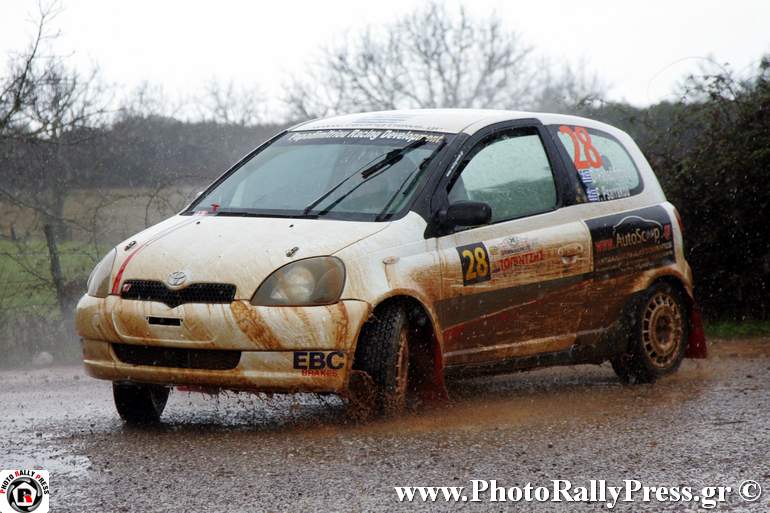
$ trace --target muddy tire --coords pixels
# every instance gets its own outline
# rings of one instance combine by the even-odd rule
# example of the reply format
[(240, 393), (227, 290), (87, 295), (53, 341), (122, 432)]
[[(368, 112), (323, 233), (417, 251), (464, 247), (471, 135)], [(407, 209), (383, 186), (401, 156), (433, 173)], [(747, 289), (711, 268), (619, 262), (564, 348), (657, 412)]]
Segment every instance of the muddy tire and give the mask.
[(347, 418), (354, 422), (366, 422), (375, 416), (375, 409), (377, 401), (377, 388), (372, 378), (368, 373), (358, 370), (353, 370), (350, 375), (346, 400), (346, 410)]
[(383, 307), (375, 312), (362, 329), (357, 346), (354, 365), (354, 369), (367, 373), (373, 381), (374, 389), (372, 410), (374, 414), (394, 415), (400, 413), (406, 408), (409, 389), (409, 344), (408, 339), (409, 329), (408, 316), (402, 305), (395, 303)]
[(623, 383), (653, 383), (660, 377), (674, 372), (678, 369), (685, 354), (688, 337), (688, 323), (686, 306), (680, 291), (665, 283), (658, 283), (649, 288), (631, 307), (626, 315), (624, 322), (628, 340), (627, 350), (611, 359), (612, 367)]
[(169, 394), (169, 388), (157, 385), (120, 383), (113, 383), (113, 395), (116, 408), (120, 416), (126, 423), (138, 425), (158, 423), (167, 401)]

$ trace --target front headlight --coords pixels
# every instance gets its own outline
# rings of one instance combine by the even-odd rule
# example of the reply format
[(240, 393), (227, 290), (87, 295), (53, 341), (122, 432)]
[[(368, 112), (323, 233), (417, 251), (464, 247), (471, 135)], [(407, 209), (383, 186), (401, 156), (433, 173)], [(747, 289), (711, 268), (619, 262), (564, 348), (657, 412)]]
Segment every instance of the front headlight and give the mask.
[(88, 280), (88, 295), (99, 298), (107, 297), (110, 290), (109, 285), (112, 269), (116, 256), (116, 249), (112, 249), (96, 266), (91, 273)]
[(275, 271), (263, 281), (252, 298), (251, 303), (256, 306), (294, 306), (325, 305), (337, 302), (341, 296), (345, 281), (345, 266), (339, 258), (330, 256), (309, 258), (289, 263)]

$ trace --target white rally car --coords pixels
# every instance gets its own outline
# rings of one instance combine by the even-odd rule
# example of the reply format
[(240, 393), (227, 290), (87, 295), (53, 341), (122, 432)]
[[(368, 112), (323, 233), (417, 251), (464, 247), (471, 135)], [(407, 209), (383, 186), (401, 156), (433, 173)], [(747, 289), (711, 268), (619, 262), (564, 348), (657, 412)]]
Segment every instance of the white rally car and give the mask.
[(489, 110), (415, 110), (356, 114), (306, 122), (274, 136), (221, 176), (182, 212), (120, 243), (97, 265), (77, 309), (77, 328), (82, 339), (85, 368), (90, 375), (112, 381), (117, 410), (127, 422), (158, 421), (172, 386), (259, 391), (336, 393), (381, 412), (397, 412), (413, 397), (442, 394), (445, 376), (514, 371), (543, 365), (610, 362), (624, 381), (649, 382), (676, 369), (684, 356), (705, 357), (705, 342), (693, 297), (691, 271), (683, 252), (681, 221), (636, 144), (624, 132), (593, 120), (561, 115)]

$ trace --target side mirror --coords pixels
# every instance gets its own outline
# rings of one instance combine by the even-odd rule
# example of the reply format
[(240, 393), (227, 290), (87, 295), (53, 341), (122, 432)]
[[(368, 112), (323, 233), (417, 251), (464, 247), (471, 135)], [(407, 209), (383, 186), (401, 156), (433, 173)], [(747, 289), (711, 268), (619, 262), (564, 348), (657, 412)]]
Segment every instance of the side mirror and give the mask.
[(449, 205), (447, 209), (443, 210), (439, 213), (439, 221), (443, 229), (450, 230), (459, 227), (475, 226), (487, 224), (491, 220), (492, 212), (490, 205), (484, 202), (468, 201), (459, 201)]

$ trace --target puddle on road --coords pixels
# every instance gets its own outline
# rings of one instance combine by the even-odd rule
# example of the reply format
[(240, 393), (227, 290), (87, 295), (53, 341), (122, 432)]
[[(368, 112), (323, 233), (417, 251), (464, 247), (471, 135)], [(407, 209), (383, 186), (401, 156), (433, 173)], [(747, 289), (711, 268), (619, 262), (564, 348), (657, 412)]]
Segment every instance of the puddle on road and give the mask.
[(686, 410), (703, 394), (725, 384), (721, 383), (731, 371), (723, 365), (725, 359), (770, 357), (770, 344), (751, 341), (718, 341), (712, 347), (710, 360), (685, 360), (679, 372), (652, 385), (624, 386), (619, 383), (609, 365), (550, 368), (499, 376), (478, 378), (449, 384), (452, 400), (445, 404), (422, 406), (418, 412), (393, 419), (376, 420), (361, 424), (353, 422), (346, 416), (343, 402), (334, 396), (317, 396), (312, 394), (280, 395), (227, 394), (219, 396), (204, 396), (195, 393), (175, 392), (164, 417), (164, 431), (201, 432), (234, 431), (303, 435), (324, 438), (346, 432), (355, 433), (422, 432), (513, 427), (565, 423), (576, 425), (588, 423), (602, 424), (622, 415), (642, 417), (660, 409)]
[[(105, 401), (106, 414), (88, 431), (48, 441), (71, 452), (49, 452), (40, 463), (68, 474), (90, 469), (90, 477), (107, 481), (121, 478), (137, 479), (144, 472), (172, 473), (177, 465), (213, 467), (217, 475), (225, 475), (230, 463), (261, 457), (279, 474), (286, 465), (356, 464), (369, 458), (386, 459), (404, 443), (452, 451), (480, 440), (516, 439), (523, 447), (532, 436), (537, 440), (528, 446), (535, 452), (580, 437), (594, 437), (619, 430), (655, 429), (656, 425), (671, 425), (674, 419), (689, 418), (688, 432), (704, 440), (744, 426), (744, 417), (727, 415), (712, 422), (692, 415), (758, 384), (745, 378), (746, 359), (716, 358), (704, 361), (686, 360), (681, 371), (652, 385), (622, 386), (608, 365), (555, 368), (503, 376), (480, 378), (451, 384), (452, 401), (427, 407), (395, 419), (383, 419), (361, 424), (348, 420), (343, 403), (336, 396), (227, 394), (212, 396), (177, 391), (172, 394), (161, 426), (134, 428), (123, 425)], [(765, 356), (753, 364), (756, 373), (770, 365)], [(93, 419), (78, 419), (79, 426)]]
[(2, 461), (4, 468), (21, 468), (46, 469), (54, 476), (69, 476), (82, 475), (92, 467), (88, 456), (72, 454), (65, 450), (53, 448), (49, 443), (45, 443), (38, 447), (31, 447), (26, 444), (20, 454), (12, 450), (3, 455)]
[[(642, 418), (663, 408), (678, 411), (691, 409), (703, 394), (714, 392), (717, 387), (732, 387), (729, 376), (744, 359), (731, 356), (766, 359), (770, 354), (770, 344), (718, 343), (709, 360), (685, 360), (681, 371), (652, 386), (622, 386), (608, 365), (553, 368), (493, 377), (478, 378), (450, 384), (452, 400), (445, 404), (422, 406), (417, 412), (394, 419), (383, 419), (361, 424), (353, 422), (346, 414), (344, 404), (335, 396), (320, 396), (312, 394), (280, 395), (225, 393), (217, 396), (175, 391), (171, 397), (160, 427), (138, 430), (123, 425), (118, 419), (107, 393), (90, 407), (91, 414), (80, 414), (71, 418), (71, 428), (84, 428), (100, 437), (120, 436), (126, 441), (145, 439), (149, 435), (173, 440), (183, 434), (202, 439), (225, 432), (235, 437), (256, 435), (303, 436), (316, 439), (325, 439), (347, 433), (352, 435), (439, 432), (504, 428), (597, 425), (610, 423), (619, 417)], [(58, 465), (65, 471), (78, 471), (88, 466), (88, 458), (48, 452), (52, 465)]]
[[(437, 432), (452, 430), (486, 430), (497, 428), (558, 424), (605, 424), (620, 415), (642, 416), (658, 408), (683, 409), (705, 389), (710, 371), (695, 363), (687, 363), (685, 372), (669, 377), (653, 386), (622, 386), (607, 365), (546, 369), (503, 376), (480, 378), (450, 384), (452, 399), (447, 403), (420, 406), (419, 411), (394, 419), (381, 419), (359, 424), (348, 418), (342, 401), (334, 396), (319, 396), (311, 394), (281, 395), (226, 394), (218, 396), (203, 396), (197, 393), (175, 392), (170, 399), (163, 425), (157, 428), (158, 433), (181, 432), (194, 436), (222, 432), (235, 433), (290, 434), (322, 439), (343, 434), (373, 434)], [(126, 434), (134, 432), (131, 428), (123, 428)]]
[(483, 378), (453, 384), (450, 389), (453, 400), (446, 404), (427, 408), (422, 412), (397, 419), (379, 421), (355, 427), (357, 431), (380, 432), (437, 432), (451, 430), (480, 430), (556, 425), (563, 426), (580, 426), (611, 423), (618, 416), (644, 416), (653, 410), (686, 408), (686, 404), (696, 399), (704, 389), (704, 382), (691, 376), (686, 380), (679, 380), (673, 376), (653, 386), (622, 386), (608, 368), (594, 369), (583, 367), (551, 369), (491, 378)]

